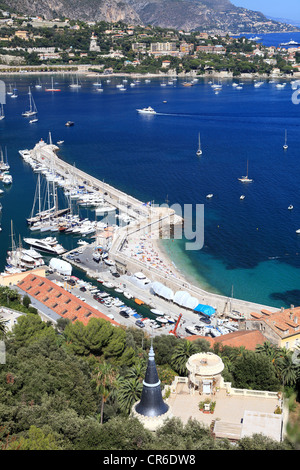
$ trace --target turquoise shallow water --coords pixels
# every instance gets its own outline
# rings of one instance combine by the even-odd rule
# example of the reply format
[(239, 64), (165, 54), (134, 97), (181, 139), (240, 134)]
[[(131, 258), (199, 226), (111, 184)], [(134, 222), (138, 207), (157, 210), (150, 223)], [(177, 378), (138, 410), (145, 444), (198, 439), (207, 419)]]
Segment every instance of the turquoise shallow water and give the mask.
[[(20, 95), (15, 101), (8, 96), (5, 108), (6, 118), (0, 122), (1, 146), (7, 146), (9, 163), (14, 180), (11, 188), (6, 188), (1, 200), (3, 206), (0, 263), (4, 267), (6, 251), (10, 244), (10, 221), (13, 220), (15, 235), (28, 235), (25, 218), (30, 215), (37, 177), (18, 155), (18, 149), (32, 148), (40, 138), (47, 139), (50, 130), (54, 141), (65, 140), (60, 152), (60, 157), (97, 177), (142, 200), (163, 204), (167, 198), (170, 204), (204, 204), (204, 245), (201, 250), (189, 251), (185, 250), (185, 240), (163, 241), (163, 247), (171, 256), (176, 266), (205, 288), (228, 295), (233, 291), (235, 297), (275, 306), (300, 304), (299, 274), (300, 258), (300, 239), (295, 232), (300, 226), (299, 181), (300, 159), (299, 107), (291, 103), (292, 90), (289, 82), (284, 89), (277, 89), (274, 83), (265, 83), (261, 88), (254, 88), (252, 81), (244, 81), (243, 90), (235, 90), (230, 80), (224, 81), (222, 91), (216, 96), (207, 80), (201, 79), (192, 87), (183, 87), (181, 79), (162, 88), (160, 79), (153, 79), (147, 84), (144, 79), (130, 88), (131, 78), (125, 85), (127, 89), (123, 92), (115, 87), (123, 79), (115, 77), (108, 83), (102, 79), (103, 93), (95, 92), (94, 79), (86, 77), (82, 79), (82, 87), (76, 91), (69, 89), (70, 76), (54, 77), (62, 92), (52, 94), (44, 91), (44, 86), (50, 84), (50, 77), (42, 77), (43, 88), (37, 91), (34, 87), (37, 78), (26, 74), (15, 77), (4, 77), (5, 84), (14, 83)], [(21, 114), (27, 107), (29, 83), (39, 112), (39, 122), (32, 126)], [(141, 116), (135, 109), (151, 105), (159, 114), (154, 116)], [(249, 176), (254, 180), (246, 186), (237, 180), (245, 171), (249, 160)], [(60, 241), (68, 248), (76, 246), (77, 240), (61, 235)], [(196, 155), (200, 131), (203, 154), (199, 159)], [(288, 151), (284, 152), (282, 147), (286, 128), (288, 133)], [(73, 128), (66, 128), (64, 124), (68, 119), (76, 122)], [(206, 200), (207, 193), (214, 193), (213, 199)], [(292, 211), (287, 210), (289, 204), (295, 205)], [(241, 202), (240, 194), (245, 194), (245, 199)], [(88, 212), (83, 210), (81, 214), (84, 218)]]

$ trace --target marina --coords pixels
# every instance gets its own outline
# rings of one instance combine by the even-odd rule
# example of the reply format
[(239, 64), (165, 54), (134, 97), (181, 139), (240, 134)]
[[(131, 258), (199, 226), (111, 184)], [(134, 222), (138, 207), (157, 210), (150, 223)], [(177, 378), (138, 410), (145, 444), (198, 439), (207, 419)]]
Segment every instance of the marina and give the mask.
[[(87, 242), (80, 241), (80, 248), (67, 252), (57, 241), (56, 237), (50, 236), (41, 239), (24, 238), (24, 242), (33, 249), (55, 255), (62, 255), (63, 259), (84, 271), (91, 279), (95, 279), (110, 292), (118, 288), (117, 294), (111, 295), (101, 292), (97, 289), (93, 291), (93, 299), (98, 301), (108, 309), (115, 307), (120, 308), (119, 317), (126, 318), (134, 317), (137, 326), (158, 330), (176, 322), (181, 314), (183, 321), (189, 324), (185, 327), (185, 335), (201, 334), (214, 337), (229, 331), (226, 327), (218, 328), (218, 318), (225, 318), (237, 321), (255, 311), (260, 312), (262, 308), (268, 308), (271, 312), (273, 308), (257, 304), (208, 293), (187, 282), (161, 253), (156, 242), (165, 227), (169, 229), (171, 225), (182, 224), (182, 219), (169, 208), (154, 208), (98, 180), (87, 173), (64, 162), (58, 156), (59, 147), (40, 140), (32, 150), (20, 150), (19, 154), (33, 167), (43, 164), (47, 169), (51, 168), (54, 181), (60, 181), (60, 185), (66, 192), (73, 188), (71, 195), (76, 195), (77, 204), (82, 200), (83, 195), (89, 195), (89, 199), (101, 201), (116, 212), (124, 211), (131, 220), (123, 226), (119, 225), (109, 226), (103, 222), (92, 222), (88, 219), (81, 220), (68, 214), (61, 217), (49, 213), (44, 222), (45, 213), (38, 212), (42, 224), (37, 228), (40, 232), (53, 230), (52, 225), (55, 221), (57, 231), (60, 225), (66, 232), (71, 229), (70, 233), (78, 233), (82, 236), (93, 235), (95, 241)], [(126, 301), (131, 299), (138, 305), (147, 305), (149, 309), (148, 315), (155, 316), (151, 319), (147, 316), (143, 319), (136, 309), (126, 306)], [(198, 306), (202, 311), (206, 304), (215, 314), (212, 321), (207, 324), (199, 319)], [(99, 278), (99, 266), (103, 277)], [(235, 308), (233, 313), (232, 308), (233, 302)], [(39, 223), (35, 222), (31, 228)], [(46, 229), (42, 230), (45, 223)]]

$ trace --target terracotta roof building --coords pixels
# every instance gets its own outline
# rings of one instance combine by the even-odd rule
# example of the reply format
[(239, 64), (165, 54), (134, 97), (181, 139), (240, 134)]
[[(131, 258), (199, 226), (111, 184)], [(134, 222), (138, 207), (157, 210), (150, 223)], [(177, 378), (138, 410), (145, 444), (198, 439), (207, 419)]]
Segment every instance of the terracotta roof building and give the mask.
[(117, 322), (111, 319), (95, 308), (89, 305), (53, 282), (49, 279), (32, 274), (28, 274), (24, 279), (19, 282), (17, 286), (26, 294), (37, 301), (43, 306), (55, 313), (60, 317), (69, 319), (71, 322), (80, 321), (85, 325), (88, 323), (91, 318), (101, 318), (106, 320), (116, 326), (120, 326)]
[(261, 345), (268, 340), (261, 331), (257, 330), (241, 330), (226, 334), (213, 338), (205, 336), (198, 336), (194, 335), (186, 338), (190, 341), (194, 341), (197, 339), (203, 339), (209, 342), (211, 347), (212, 347), (217, 343), (224, 345), (222, 346), (239, 347), (244, 347), (249, 350), (255, 350), (257, 345)]
[(266, 310), (261, 310), (261, 314), (255, 313), (251, 313), (249, 319), (244, 321), (246, 330), (250, 330), (256, 329), (262, 332), (269, 342), (279, 347), (283, 347), (287, 349), (296, 349), (300, 344), (300, 307), (291, 306), (291, 308), (285, 309), (283, 308), (277, 311), (273, 312)]

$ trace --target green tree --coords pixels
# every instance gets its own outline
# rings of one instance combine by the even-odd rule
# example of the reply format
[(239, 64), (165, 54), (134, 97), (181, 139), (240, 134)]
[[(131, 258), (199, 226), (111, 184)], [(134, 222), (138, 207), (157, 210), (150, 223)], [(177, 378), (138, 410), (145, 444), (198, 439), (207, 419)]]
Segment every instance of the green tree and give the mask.
[(27, 314), (21, 316), (17, 319), (17, 323), (13, 327), (14, 344), (18, 349), (22, 346), (26, 346), (44, 336), (55, 337), (55, 331), (53, 327), (48, 325), (45, 321), (44, 323), (39, 316), (34, 314)]
[(196, 353), (197, 351), (197, 346), (191, 342), (187, 340), (181, 340), (175, 348), (174, 352), (171, 358), (171, 364), (172, 368), (180, 374), (182, 374), (186, 375), (187, 373), (186, 364), (190, 356)]
[(54, 436), (52, 433), (46, 434), (40, 429), (35, 426), (31, 426), (28, 432), (28, 437), (20, 437), (20, 439), (13, 442), (8, 446), (8, 450), (14, 450), (16, 449), (24, 451), (27, 450), (57, 450), (60, 448), (57, 444)]
[(232, 372), (233, 376), (233, 387), (239, 388), (263, 390), (278, 391), (280, 388), (280, 382), (277, 377), (275, 368), (270, 359), (266, 354), (258, 354), (252, 351), (246, 350), (241, 356), (237, 357), (234, 363), (234, 368)]

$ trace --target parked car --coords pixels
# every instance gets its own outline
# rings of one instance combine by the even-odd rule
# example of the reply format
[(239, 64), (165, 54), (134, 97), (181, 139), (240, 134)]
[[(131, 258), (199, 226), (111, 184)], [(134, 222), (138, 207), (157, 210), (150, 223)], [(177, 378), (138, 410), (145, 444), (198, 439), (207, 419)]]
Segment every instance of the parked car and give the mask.
[(124, 311), (120, 311), (120, 313), (119, 311), (120, 315), (124, 317), (124, 318), (128, 318), (129, 316), (128, 312)]
[(136, 320), (135, 324), (141, 328), (144, 328), (145, 326), (145, 324), (139, 319), (137, 320)]

